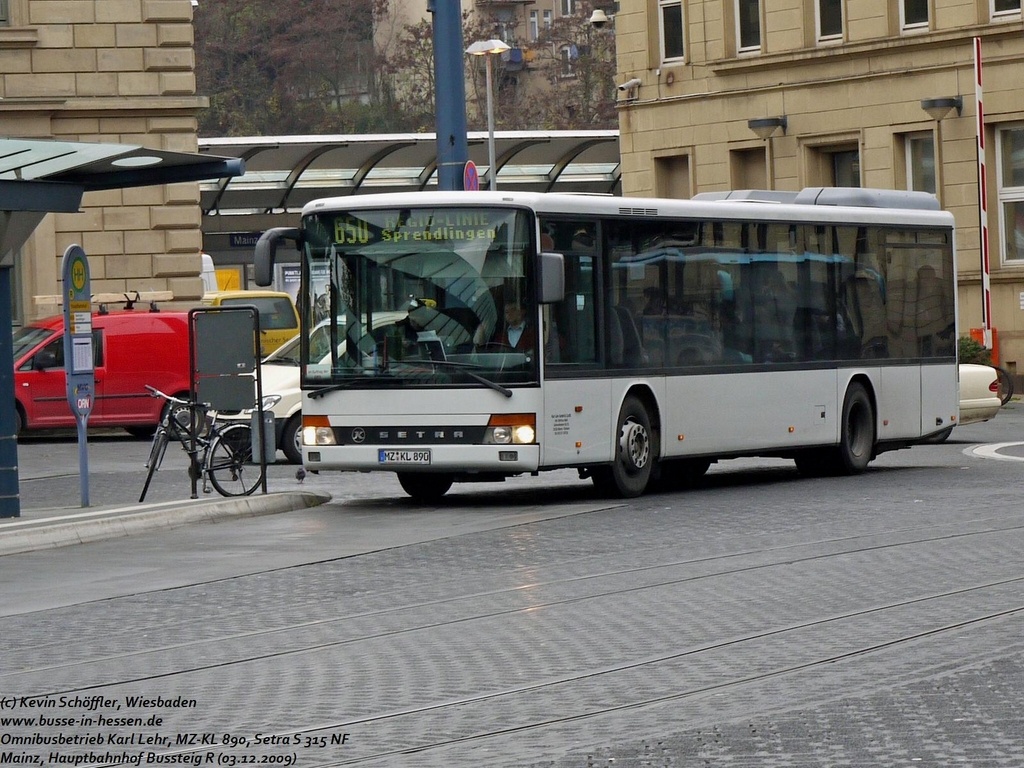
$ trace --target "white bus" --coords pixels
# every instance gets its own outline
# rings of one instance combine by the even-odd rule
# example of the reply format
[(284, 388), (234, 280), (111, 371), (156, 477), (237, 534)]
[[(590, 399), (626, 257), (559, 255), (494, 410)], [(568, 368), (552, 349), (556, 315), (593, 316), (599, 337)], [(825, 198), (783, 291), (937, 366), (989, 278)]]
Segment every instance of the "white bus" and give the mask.
[(653, 485), (686, 485), (720, 459), (750, 456), (791, 457), (804, 474), (860, 473), (878, 453), (918, 443), (956, 423), (958, 405), (954, 222), (929, 193), (816, 187), (798, 192), (732, 192), (679, 200), (507, 192), (429, 192), (340, 197), (313, 201), (303, 208), (300, 227), (268, 230), (256, 247), (256, 282), (269, 282), (280, 240), (295, 241), (301, 264), (300, 310), (312, 332), (301, 347), (304, 461), (308, 470), (393, 471), (406, 492), (420, 501), (436, 501), (458, 481), (486, 481), (572, 467), (608, 495), (637, 496)]

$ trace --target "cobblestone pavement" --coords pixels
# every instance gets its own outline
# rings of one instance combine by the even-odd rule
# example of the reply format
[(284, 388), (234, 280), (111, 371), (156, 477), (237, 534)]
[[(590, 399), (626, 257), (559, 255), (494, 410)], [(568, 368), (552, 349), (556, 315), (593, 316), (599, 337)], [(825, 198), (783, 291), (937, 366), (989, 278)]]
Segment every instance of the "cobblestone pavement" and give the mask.
[[(1020, 766), (1024, 748), (1024, 524), (1019, 497), (1022, 452), (1007, 444), (998, 460), (975, 450), (980, 442), (1008, 444), (1024, 431), (1024, 410), (1011, 406), (995, 423), (968, 428), (946, 444), (883, 455), (861, 478), (800, 479), (790, 463), (751, 461), (718, 465), (701, 488), (616, 504), (596, 498), (589, 486), (528, 477), (503, 486), (460, 486), (441, 510), (418, 509), (371, 495), (332, 502), (334, 530), (293, 528), (286, 536), (319, 538), (359, 533), (399, 514), (417, 525), (549, 505), (559, 515), (467, 532), (215, 580), (197, 578), (171, 589), (147, 589), (144, 572), (121, 595), (0, 618), (5, 647), (0, 677), (0, 716), (55, 718), (41, 723), (1, 726), (0, 733), (48, 742), (3, 746), (53, 765), (95, 749), (95, 764), (167, 762), (232, 765), (253, 761), (296, 766), (725, 766)], [(95, 567), (137, 546), (173, 552), (182, 539), (167, 533), (95, 546)], [(40, 557), (60, 569), (59, 551), (0, 558), (6, 589), (18, 589), (18, 565)], [(59, 735), (100, 737), (101, 744), (56, 744)]]

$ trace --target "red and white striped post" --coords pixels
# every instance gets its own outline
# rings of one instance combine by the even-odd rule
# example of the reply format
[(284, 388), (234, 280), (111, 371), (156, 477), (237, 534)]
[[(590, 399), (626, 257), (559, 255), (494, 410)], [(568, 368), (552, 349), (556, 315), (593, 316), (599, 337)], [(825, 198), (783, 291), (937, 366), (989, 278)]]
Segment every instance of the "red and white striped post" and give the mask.
[(990, 260), (990, 248), (988, 224), (987, 185), (983, 96), (981, 38), (977, 36), (974, 40), (974, 71), (975, 77), (978, 186), (981, 262), (982, 306), (982, 342), (987, 349), (992, 349), (993, 343), (991, 311)]

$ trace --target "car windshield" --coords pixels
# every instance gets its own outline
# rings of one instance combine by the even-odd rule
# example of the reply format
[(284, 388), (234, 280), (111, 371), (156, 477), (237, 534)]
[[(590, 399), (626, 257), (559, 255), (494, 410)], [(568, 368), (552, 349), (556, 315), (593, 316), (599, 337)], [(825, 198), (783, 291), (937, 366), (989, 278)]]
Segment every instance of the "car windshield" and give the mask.
[(44, 340), (52, 336), (55, 332), (51, 329), (32, 326), (24, 326), (13, 333), (13, 358), (16, 362), (26, 353)]
[(303, 314), (317, 321), (310, 332), (308, 358), (303, 374), (307, 384), (362, 386), (479, 384), (480, 376), (503, 383), (523, 383), (537, 380), (537, 306), (533, 298), (531, 219), (525, 212), (513, 209), (426, 208), (319, 213), (305, 217), (304, 255), (309, 276)]
[(296, 366), (300, 364), (300, 344), (301, 336), (297, 335), (279, 347), (267, 356), (262, 363), (288, 365), (294, 365)]

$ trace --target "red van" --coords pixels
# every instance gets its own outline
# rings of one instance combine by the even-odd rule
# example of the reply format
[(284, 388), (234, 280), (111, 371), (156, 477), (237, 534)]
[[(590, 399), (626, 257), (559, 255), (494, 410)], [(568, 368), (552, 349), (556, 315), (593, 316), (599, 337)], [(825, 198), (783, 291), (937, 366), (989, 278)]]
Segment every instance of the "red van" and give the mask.
[[(93, 408), (88, 419), (88, 426), (125, 427), (129, 433), (141, 436), (151, 434), (159, 422), (163, 401), (150, 396), (143, 385), (149, 384), (169, 394), (187, 396), (189, 389), (189, 348), (188, 313), (138, 310), (120, 310), (94, 313), (92, 319), (95, 384)], [(63, 316), (55, 316), (23, 326), (14, 335), (14, 376), (18, 431), (35, 429), (75, 427), (76, 423), (67, 400), (63, 344)]]

